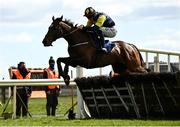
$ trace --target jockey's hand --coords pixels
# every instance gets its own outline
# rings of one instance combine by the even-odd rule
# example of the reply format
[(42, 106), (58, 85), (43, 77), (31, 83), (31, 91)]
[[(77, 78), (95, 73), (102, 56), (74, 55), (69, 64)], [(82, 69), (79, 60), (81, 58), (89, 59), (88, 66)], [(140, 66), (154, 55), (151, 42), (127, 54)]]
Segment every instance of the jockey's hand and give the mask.
[(100, 29), (100, 27), (96, 25), (95, 25), (92, 27), (95, 31)]
[(82, 30), (86, 32), (89, 31), (94, 31), (93, 27), (83, 27)]
[(83, 29), (84, 25), (81, 25), (76, 28)]

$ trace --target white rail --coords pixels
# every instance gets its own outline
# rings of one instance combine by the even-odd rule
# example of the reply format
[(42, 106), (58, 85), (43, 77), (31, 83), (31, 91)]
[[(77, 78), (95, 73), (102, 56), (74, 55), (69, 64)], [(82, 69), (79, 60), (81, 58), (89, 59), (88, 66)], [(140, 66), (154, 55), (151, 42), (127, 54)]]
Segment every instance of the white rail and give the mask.
[[(56, 85), (65, 85), (64, 81), (63, 81), (59, 79), (31, 79), (27, 80), (0, 80), (0, 87), (3, 86), (12, 86), (13, 88), (13, 113), (12, 118), (16, 118), (16, 86), (41, 86)], [(76, 83), (72, 81), (70, 81), (70, 85), (73, 86), (71, 85), (76, 85)]]
[[(30, 79), (26, 80), (0, 80), (0, 86), (41, 86), (56, 85), (65, 85), (64, 81), (59, 79)], [(76, 85), (76, 83), (72, 81), (70, 81), (70, 85)]]
[(156, 58), (154, 62), (155, 62), (156, 66), (156, 67), (155, 71), (158, 72), (160, 71), (159, 62), (159, 54), (162, 54), (167, 55), (167, 59), (168, 63), (167, 61), (168, 66), (168, 70), (170, 73), (170, 57), (173, 56), (178, 56), (179, 68), (180, 70), (180, 52), (166, 51), (157, 50), (145, 49), (140, 49), (139, 48), (140, 52), (145, 52), (145, 59), (147, 69), (148, 67), (148, 61), (149, 63), (148, 58), (149, 54), (147, 53), (155, 53), (156, 54)]

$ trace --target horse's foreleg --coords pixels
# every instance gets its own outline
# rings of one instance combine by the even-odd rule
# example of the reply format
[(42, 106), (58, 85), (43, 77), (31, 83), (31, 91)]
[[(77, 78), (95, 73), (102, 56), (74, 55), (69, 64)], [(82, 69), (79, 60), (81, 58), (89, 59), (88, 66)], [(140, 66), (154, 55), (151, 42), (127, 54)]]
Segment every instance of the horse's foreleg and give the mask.
[[(58, 58), (57, 60), (57, 64), (59, 75), (59, 77), (62, 76), (67, 86), (68, 85), (69, 85), (70, 76), (68, 75), (69, 67), (68, 61), (70, 60), (70, 57), (65, 57), (67, 58)], [(61, 62), (65, 64), (64, 70), (62, 69)]]
[(67, 64), (65, 64), (64, 69), (64, 74), (67, 75), (69, 71), (69, 65)]
[(70, 76), (68, 75), (69, 69), (69, 65), (67, 64), (65, 64), (64, 71), (64, 80), (67, 86), (68, 84), (69, 86)]
[[(59, 75), (62, 76), (67, 86), (68, 85), (69, 85), (70, 76), (68, 74), (69, 69), (69, 65), (75, 67), (76, 67), (76, 66), (81, 64), (83, 60), (83, 58), (75, 58), (67, 57), (65, 58), (58, 58), (57, 61)], [(61, 62), (65, 64), (64, 71), (62, 69)]]
[(61, 75), (64, 79), (64, 72), (62, 68), (60, 58), (58, 58), (57, 61), (58, 75), (59, 73), (58, 77), (60, 78)]

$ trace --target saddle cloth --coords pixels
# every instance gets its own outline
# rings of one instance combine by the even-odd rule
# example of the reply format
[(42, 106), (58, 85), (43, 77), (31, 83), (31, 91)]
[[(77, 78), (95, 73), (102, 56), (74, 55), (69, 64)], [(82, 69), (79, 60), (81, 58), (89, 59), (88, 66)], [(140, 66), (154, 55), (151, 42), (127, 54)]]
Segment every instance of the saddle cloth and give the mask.
[(105, 40), (104, 44), (104, 48), (108, 49), (107, 50), (107, 52), (111, 52), (112, 48), (116, 47), (115, 46), (115, 44), (108, 40)]

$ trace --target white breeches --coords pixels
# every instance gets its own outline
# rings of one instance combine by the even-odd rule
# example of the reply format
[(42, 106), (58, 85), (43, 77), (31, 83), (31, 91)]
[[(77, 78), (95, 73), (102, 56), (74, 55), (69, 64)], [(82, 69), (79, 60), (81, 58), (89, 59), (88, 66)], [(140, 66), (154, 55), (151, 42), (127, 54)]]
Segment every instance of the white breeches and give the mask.
[(107, 37), (112, 38), (116, 36), (117, 32), (117, 30), (113, 27), (110, 28), (106, 27), (101, 27), (100, 29), (104, 35), (104, 37)]

